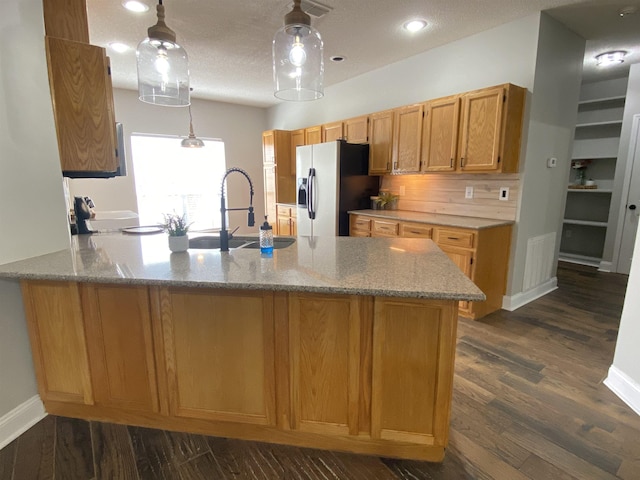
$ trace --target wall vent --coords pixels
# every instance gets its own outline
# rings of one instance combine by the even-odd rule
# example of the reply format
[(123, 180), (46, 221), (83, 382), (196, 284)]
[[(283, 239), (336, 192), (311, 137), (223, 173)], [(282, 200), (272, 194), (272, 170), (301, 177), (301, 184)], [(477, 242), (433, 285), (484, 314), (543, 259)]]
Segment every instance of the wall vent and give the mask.
[(551, 278), (553, 264), (553, 260), (555, 252), (556, 232), (530, 238), (527, 243), (527, 247), (523, 284), (523, 292), (535, 287), (547, 281)]
[(315, 18), (320, 18), (331, 11), (332, 8), (311, 0), (301, 0), (301, 6), (302, 10), (311, 16)]

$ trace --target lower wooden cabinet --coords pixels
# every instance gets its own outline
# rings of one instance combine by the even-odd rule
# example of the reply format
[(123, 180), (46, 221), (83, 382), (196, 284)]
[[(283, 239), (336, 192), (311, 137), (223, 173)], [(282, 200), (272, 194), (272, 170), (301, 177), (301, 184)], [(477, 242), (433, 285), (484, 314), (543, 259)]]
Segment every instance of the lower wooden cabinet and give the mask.
[(41, 397), (50, 414), (261, 441), (441, 462), (447, 444), (457, 320), (457, 303), (453, 301), (307, 293), (33, 281), (24, 281), (22, 287)]
[(159, 412), (159, 407), (151, 322), (149, 293), (148, 288), (139, 286), (81, 284), (84, 326), (91, 370), (93, 387), (96, 405), (106, 406), (138, 411)]
[(30, 281), (22, 284), (22, 290), (34, 364), (40, 396), (43, 402), (52, 401), (65, 402), (90, 405), (94, 403), (87, 352), (87, 341), (84, 330), (83, 315), (78, 284), (69, 282)]
[(277, 204), (276, 206), (277, 224), (275, 234), (283, 236), (297, 236), (297, 208), (295, 205), (283, 204)]
[(164, 289), (160, 289), (161, 321), (163, 335), (164, 357), (169, 398), (170, 415), (181, 417), (233, 421), (242, 423), (275, 425), (274, 354), (273, 298), (271, 293), (233, 291), (233, 293), (204, 290)]
[(474, 302), (460, 301), (459, 306), (460, 316), (477, 319), (502, 308), (502, 298), (506, 290), (512, 226), (508, 225), (479, 229), (470, 229), (395, 220), (353, 213), (350, 217), (350, 236), (390, 237), (408, 237), (431, 238), (439, 247), (460, 269), (468, 277), (481, 289), (487, 298), (484, 302)]

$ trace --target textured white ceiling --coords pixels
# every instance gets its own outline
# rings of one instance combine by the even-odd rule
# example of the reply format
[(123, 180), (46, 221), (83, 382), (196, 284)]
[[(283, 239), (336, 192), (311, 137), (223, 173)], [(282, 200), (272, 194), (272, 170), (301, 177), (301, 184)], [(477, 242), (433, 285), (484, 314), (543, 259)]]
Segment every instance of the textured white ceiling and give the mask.
[[(551, 15), (587, 39), (587, 54), (585, 58), (585, 81), (623, 75), (630, 64), (640, 61), (640, 13), (622, 18), (616, 13), (620, 8), (631, 5), (640, 6), (640, 0), (625, 1), (607, 0), (583, 1), (575, 0), (321, 0), (333, 10), (321, 19), (312, 19), (312, 23), (321, 33), (325, 47), (325, 87), (430, 49), (542, 10), (548, 10)], [(167, 25), (176, 32), (178, 41), (188, 53), (194, 97), (241, 104), (266, 107), (279, 102), (273, 95), (271, 56), (271, 44), (274, 33), (282, 24), (284, 15), (291, 9), (292, 0), (164, 0)], [(146, 29), (156, 22), (155, 0), (143, 0), (151, 7), (147, 13), (135, 14), (123, 9), (121, 0), (88, 0), (88, 7), (91, 43), (106, 47), (109, 42), (119, 41), (131, 46), (129, 52), (122, 54), (107, 50), (111, 59), (114, 87), (137, 89), (135, 51), (137, 45), (146, 35)], [(620, 67), (605, 71), (595, 68), (594, 53), (621, 48), (631, 51), (628, 61)], [(422, 17), (430, 23), (426, 30), (410, 35), (402, 29), (402, 23), (413, 17)], [(346, 57), (345, 62), (335, 63), (328, 60), (333, 54)]]

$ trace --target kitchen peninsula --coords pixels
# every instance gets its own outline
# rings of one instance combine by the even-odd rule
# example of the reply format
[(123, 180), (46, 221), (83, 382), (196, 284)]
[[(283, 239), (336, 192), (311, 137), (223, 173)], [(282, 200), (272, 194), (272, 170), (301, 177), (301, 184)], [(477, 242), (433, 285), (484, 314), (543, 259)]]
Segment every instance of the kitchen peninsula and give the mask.
[(434, 461), (441, 461), (447, 445), (459, 300), (484, 300), (484, 295), (431, 240), (407, 238), (301, 237), (290, 247), (274, 251), (272, 257), (262, 257), (258, 249), (240, 248), (227, 252), (199, 250), (170, 254), (164, 235), (130, 236), (118, 233), (74, 236), (71, 249), (0, 266), (0, 278), (20, 278), (41, 400), (51, 414), (285, 444)]

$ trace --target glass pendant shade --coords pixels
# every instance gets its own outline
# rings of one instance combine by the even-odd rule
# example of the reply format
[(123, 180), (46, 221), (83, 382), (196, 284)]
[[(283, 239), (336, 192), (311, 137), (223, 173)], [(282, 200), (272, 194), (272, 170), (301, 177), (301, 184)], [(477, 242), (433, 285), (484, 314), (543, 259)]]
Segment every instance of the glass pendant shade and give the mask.
[(139, 100), (147, 103), (165, 106), (186, 106), (190, 104), (188, 57), (186, 52), (176, 41), (175, 33), (164, 24), (164, 8), (161, 3), (157, 6), (158, 16), (158, 23), (148, 29), (148, 38), (139, 43), (136, 54), (137, 62)]
[(323, 75), (324, 71), (323, 56), (323, 43), (319, 32), (310, 25), (310, 17), (300, 9), (300, 0), (295, 0), (293, 9), (285, 18), (285, 25), (276, 32), (273, 42), (273, 66), (275, 90), (274, 95), (278, 98), (291, 101), (302, 101), (315, 100), (323, 97)]

